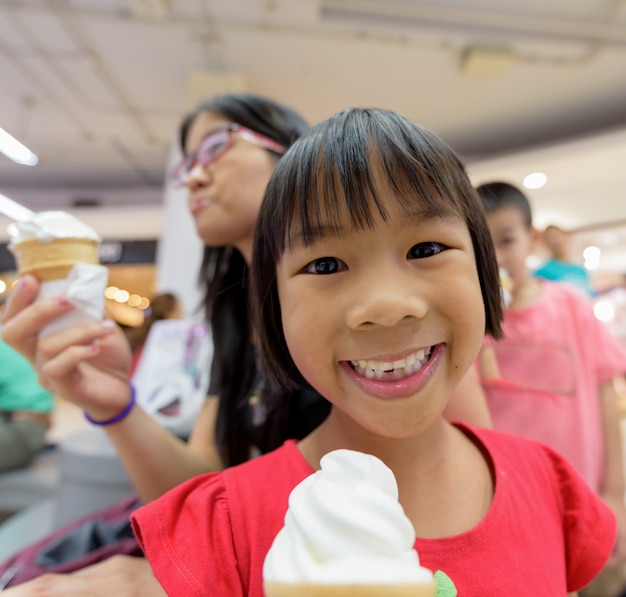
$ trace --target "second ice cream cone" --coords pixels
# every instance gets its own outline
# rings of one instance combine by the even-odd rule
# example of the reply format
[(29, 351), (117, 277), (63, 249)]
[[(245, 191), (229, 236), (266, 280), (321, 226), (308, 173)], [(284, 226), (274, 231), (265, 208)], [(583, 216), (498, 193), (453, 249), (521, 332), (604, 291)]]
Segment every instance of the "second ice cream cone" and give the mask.
[(47, 242), (34, 239), (30, 239), (17, 244), (11, 247), (17, 262), (19, 275), (30, 274), (35, 276), (42, 282), (66, 278), (73, 266), (79, 263), (99, 264), (98, 251), (98, 243), (92, 239), (84, 238), (58, 238)]

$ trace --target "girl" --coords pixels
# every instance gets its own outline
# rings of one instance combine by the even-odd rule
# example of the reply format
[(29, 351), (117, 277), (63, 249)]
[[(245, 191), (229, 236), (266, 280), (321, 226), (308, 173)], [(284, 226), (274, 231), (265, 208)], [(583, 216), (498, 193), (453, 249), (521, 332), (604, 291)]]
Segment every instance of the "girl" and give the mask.
[(168, 595), (262, 596), (261, 568), (267, 550), (282, 525), (290, 489), (318, 468), (321, 456), (342, 447), (377, 455), (396, 473), (401, 503), (417, 531), (416, 547), (424, 566), (447, 573), (460, 595), (564, 595), (579, 590), (595, 576), (609, 556), (615, 540), (615, 521), (608, 507), (592, 493), (567, 462), (549, 448), (516, 436), (449, 423), (441, 416), (447, 401), (478, 353), (485, 331), (496, 337), (500, 334), (501, 302), (496, 261), (481, 207), (459, 160), (440, 139), (392, 112), (370, 109), (349, 109), (320, 124), (294, 145), (275, 170), (262, 205), (253, 250), (252, 297), (268, 382), (277, 390), (289, 391), (306, 380), (332, 403), (331, 412), (324, 422), (300, 442), (289, 441), (272, 453), (223, 472), (197, 477), (133, 514), (136, 533), (154, 571)]
[(38, 343), (37, 332), (41, 326), (72, 307), (65, 301), (38, 301), (31, 305), (39, 287), (36, 280), (25, 276), (3, 314), (3, 337), (36, 365), (41, 378), (48, 388), (81, 406), (97, 422), (116, 421), (103, 427), (116, 447), (134, 485), (143, 501), (149, 501), (196, 474), (247, 461), (252, 450), (266, 452), (278, 446), (288, 437), (302, 438), (326, 417), (330, 405), (308, 388), (289, 401), (294, 406), (282, 416), (269, 415), (258, 397), (260, 384), (247, 314), (247, 279), (254, 227), (267, 182), (283, 152), (309, 127), (302, 117), (293, 110), (273, 100), (252, 94), (231, 94), (213, 97), (196, 108), (180, 125), (180, 143), (184, 158), (174, 174), (177, 182), (187, 189), (188, 206), (205, 247), (200, 279), (205, 288), (205, 314), (211, 324), (214, 346), (210, 394), (187, 443), (171, 435), (140, 408), (132, 408), (124, 419), (116, 417), (130, 401), (129, 378), (130, 354), (126, 338), (109, 321), (74, 327)]
[[(83, 407), (94, 421), (114, 422), (103, 427), (114, 444), (140, 498), (147, 502), (195, 475), (245, 461), (254, 453), (270, 451), (289, 437), (302, 438), (323, 420), (330, 410), (328, 402), (307, 386), (289, 394), (290, 407), (275, 415), (265, 405), (266, 391), (262, 395), (248, 319), (247, 282), (254, 227), (267, 182), (283, 152), (309, 127), (299, 114), (275, 100), (252, 94), (227, 94), (207, 100), (181, 122), (180, 143), (184, 158), (174, 174), (178, 183), (187, 189), (188, 205), (205, 248), (200, 280), (205, 288), (205, 314), (212, 327), (214, 351), (210, 392), (187, 443), (167, 431), (139, 407), (126, 408), (130, 401), (129, 378), (131, 355), (126, 336), (108, 321), (73, 327), (39, 342), (36, 334), (44, 324), (72, 308), (65, 300), (36, 301), (38, 282), (31, 276), (23, 277), (2, 314), (2, 336), (36, 366), (40, 379), (48, 388)], [(18, 594), (81, 595), (119, 594), (135, 589), (143, 595), (163, 595), (144, 559), (116, 558), (70, 576), (48, 575), (27, 583), (29, 570), (22, 570), (11, 582)]]
[[(229, 94), (207, 100), (183, 121), (179, 136), (184, 159), (176, 173), (177, 181), (188, 190), (188, 204), (198, 233), (206, 245), (201, 275), (205, 285), (205, 310), (212, 327), (214, 346), (210, 394), (186, 444), (165, 430), (140, 408), (126, 409), (130, 395), (128, 384), (129, 350), (123, 335), (107, 322), (84, 324), (38, 342), (37, 330), (72, 307), (64, 301), (33, 301), (39, 287), (35, 279), (26, 276), (14, 291), (2, 316), (4, 338), (35, 364), (41, 379), (50, 389), (82, 406), (94, 420), (116, 422), (103, 427), (116, 447), (138, 493), (145, 502), (156, 498), (175, 486), (198, 474), (243, 462), (254, 453), (271, 451), (289, 438), (302, 439), (328, 415), (330, 404), (306, 383), (283, 396), (283, 391), (263, 386), (263, 376), (259, 375), (248, 317), (248, 265), (252, 256), (253, 232), (266, 184), (284, 152), (308, 127), (296, 112), (272, 100), (250, 94)], [(51, 595), (71, 596), (74, 589), (83, 597), (89, 594), (84, 586), (94, 580), (93, 595), (112, 585), (98, 582), (98, 571), (91, 568), (75, 577), (48, 576), (21, 586), (26, 593), (46, 586)], [(486, 426), (491, 423), (483, 395), (459, 392), (459, 399), (445, 412), (448, 417)], [(113, 578), (119, 559), (102, 564), (102, 577)], [(122, 562), (122, 579), (128, 570), (142, 567), (142, 561)], [(118, 414), (125, 409), (128, 415), (120, 419)]]

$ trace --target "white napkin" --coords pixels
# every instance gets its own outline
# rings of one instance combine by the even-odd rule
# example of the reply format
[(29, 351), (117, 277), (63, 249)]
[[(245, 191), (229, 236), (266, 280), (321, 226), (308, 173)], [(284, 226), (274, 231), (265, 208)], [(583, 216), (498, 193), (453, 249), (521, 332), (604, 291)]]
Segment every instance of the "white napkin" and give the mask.
[(89, 321), (99, 321), (103, 318), (105, 298), (104, 293), (108, 280), (108, 270), (105, 266), (82, 263), (74, 265), (67, 278), (60, 280), (48, 281), (41, 284), (37, 299), (57, 297), (64, 295), (75, 308), (58, 318), (40, 330), (39, 337), (43, 337), (62, 330), (73, 325)]

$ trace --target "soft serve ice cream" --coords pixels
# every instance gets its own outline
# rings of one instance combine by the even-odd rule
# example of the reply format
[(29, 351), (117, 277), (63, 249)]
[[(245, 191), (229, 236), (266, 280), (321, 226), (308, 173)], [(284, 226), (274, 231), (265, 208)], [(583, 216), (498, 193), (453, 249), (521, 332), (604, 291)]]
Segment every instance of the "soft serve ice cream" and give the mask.
[(424, 597), (435, 595), (436, 587), (431, 571), (421, 566), (414, 547), (415, 531), (398, 501), (398, 490), (393, 472), (375, 456), (349, 450), (337, 450), (324, 456), (321, 461), (321, 469), (296, 486), (290, 495), (285, 524), (276, 537), (265, 559), (263, 573), (266, 597), (329, 595), (340, 596), (352, 595), (396, 597), (402, 595)]
[(41, 283), (38, 299), (64, 295), (75, 308), (41, 330), (40, 335), (46, 335), (74, 324), (102, 318), (104, 313), (104, 292), (108, 278), (108, 270), (99, 264), (98, 250), (101, 240), (98, 234), (89, 226), (69, 213), (61, 211), (45, 211), (34, 214), (29, 220), (12, 223), (8, 229), (10, 240), (9, 247), (16, 259), (20, 275), (31, 274), (38, 278)]

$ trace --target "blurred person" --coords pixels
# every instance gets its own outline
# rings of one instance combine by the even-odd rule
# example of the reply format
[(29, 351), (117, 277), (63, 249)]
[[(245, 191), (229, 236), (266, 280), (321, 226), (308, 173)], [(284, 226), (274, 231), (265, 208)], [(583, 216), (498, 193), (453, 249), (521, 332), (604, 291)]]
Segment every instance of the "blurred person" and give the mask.
[[(177, 485), (197, 475), (235, 465), (279, 447), (287, 438), (301, 439), (325, 420), (331, 408), (329, 403), (305, 382), (288, 399), (290, 409), (275, 410), (281, 396), (265, 386), (249, 319), (248, 282), (254, 228), (267, 183), (279, 159), (308, 126), (304, 119), (291, 109), (271, 99), (245, 93), (216, 96), (203, 103), (181, 122), (179, 136), (184, 159), (174, 174), (179, 184), (187, 189), (188, 206), (205, 247), (200, 276), (205, 288), (204, 311), (210, 325), (214, 346), (209, 393), (187, 443), (174, 436), (134, 403), (134, 393), (129, 385), (130, 349), (121, 330), (110, 321), (83, 324), (39, 340), (37, 330), (72, 308), (64, 299), (34, 301), (39, 287), (35, 279), (26, 275), (13, 293), (2, 316), (4, 338), (34, 363), (49, 388), (85, 409), (92, 421), (102, 425), (117, 450), (142, 501), (151, 501)], [(448, 418), (486, 427), (492, 425), (483, 395), (468, 390), (446, 408)]]
[(54, 405), (54, 396), (39, 385), (36, 372), (31, 364), (21, 355), (0, 339), (0, 473), (28, 466), (46, 445), (46, 435), (51, 423), (51, 415)]
[(613, 557), (607, 569), (621, 569), (626, 559), (626, 517), (623, 449), (615, 381), (626, 372), (626, 349), (594, 315), (590, 299), (571, 286), (534, 277), (525, 264), (536, 240), (528, 198), (517, 188), (501, 181), (479, 185), (477, 191), (483, 203), (499, 266), (507, 271), (512, 282), (511, 300), (504, 313), (503, 336), (498, 341), (486, 337), (478, 362), (480, 373), (495, 428), (517, 433), (545, 443), (556, 449), (570, 461), (591, 487), (611, 506), (617, 517), (619, 528), (618, 539)]
[(593, 295), (592, 289), (588, 272), (585, 267), (571, 260), (570, 251), (570, 234), (555, 225), (548, 225), (541, 236), (542, 241), (549, 253), (549, 258), (533, 272), (536, 277), (549, 280), (562, 282), (571, 284), (579, 288), (589, 296)]
[[(188, 204), (199, 235), (205, 244), (201, 276), (205, 286), (205, 314), (211, 325), (214, 347), (209, 395), (187, 444), (172, 437), (139, 408), (131, 408), (129, 380), (130, 349), (118, 327), (109, 321), (83, 324), (39, 340), (36, 333), (44, 324), (73, 308), (64, 298), (34, 301), (39, 286), (34, 278), (25, 276), (12, 294), (3, 313), (3, 337), (36, 364), (41, 378), (60, 395), (83, 407), (93, 421), (101, 423), (117, 449), (142, 500), (149, 501), (194, 475), (244, 462), (252, 456), (278, 447), (286, 437), (303, 437), (326, 417), (330, 405), (306, 384), (293, 396), (291, 412), (275, 418), (269, 409), (274, 398), (264, 387), (248, 317), (247, 281), (253, 233), (264, 190), (276, 164), (289, 145), (309, 128), (305, 121), (291, 109), (269, 99), (250, 94), (226, 94), (206, 101), (184, 120), (180, 129), (180, 142), (184, 158), (176, 173), (177, 181), (188, 190)], [(468, 398), (449, 417), (471, 419), (479, 424), (489, 425), (486, 405)]]

